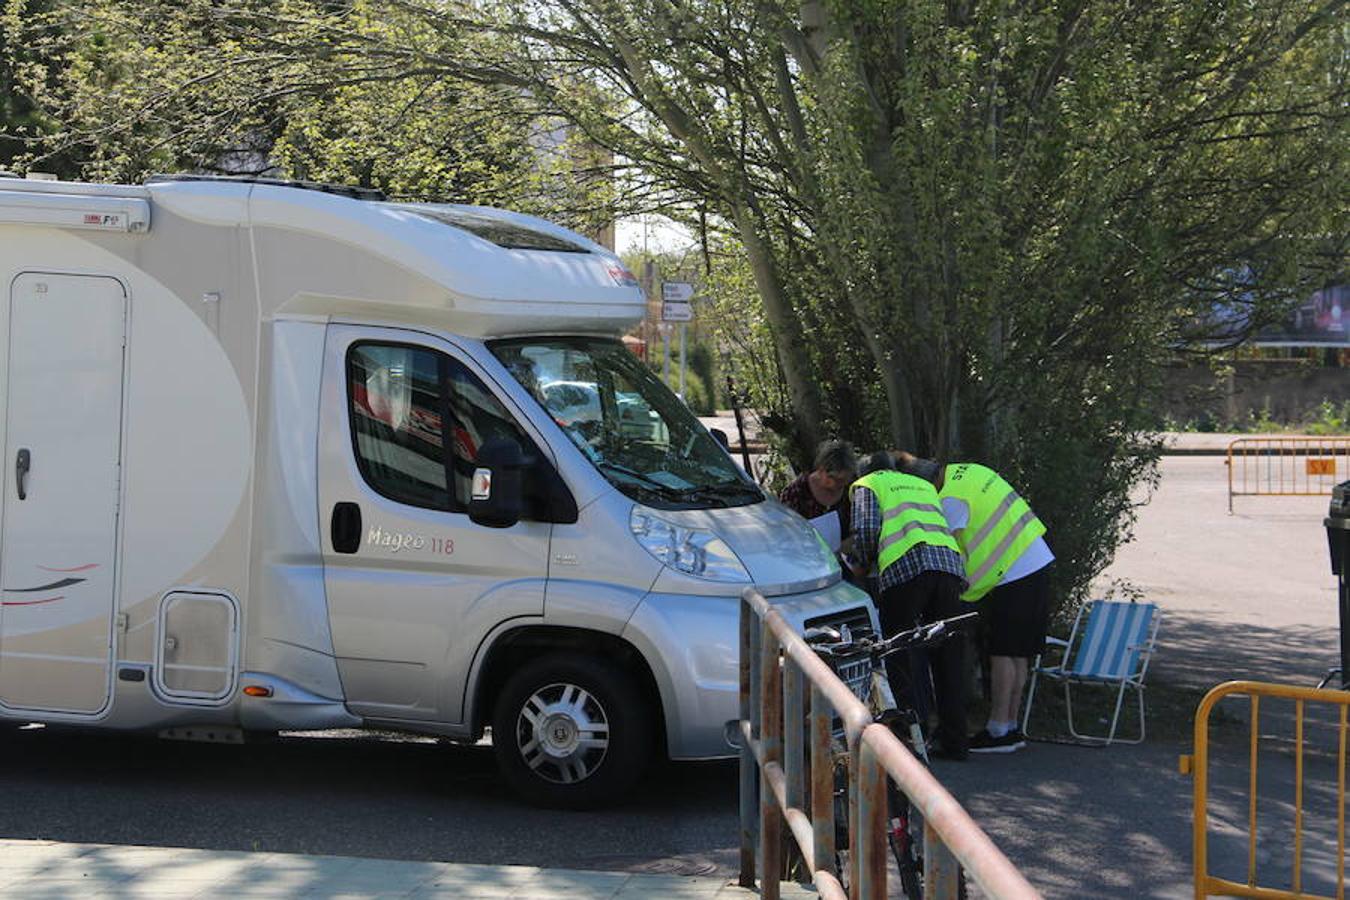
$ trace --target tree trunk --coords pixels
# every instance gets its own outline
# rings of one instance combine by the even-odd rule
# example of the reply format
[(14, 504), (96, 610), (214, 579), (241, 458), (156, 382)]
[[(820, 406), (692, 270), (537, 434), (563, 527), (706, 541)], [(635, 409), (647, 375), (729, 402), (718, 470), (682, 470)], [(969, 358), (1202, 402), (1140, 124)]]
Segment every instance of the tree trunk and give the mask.
[(793, 408), (794, 418), (791, 437), (800, 455), (811, 457), (822, 437), (821, 427), (823, 415), (820, 390), (813, 377), (811, 363), (798, 317), (783, 289), (771, 251), (765, 242), (753, 215), (746, 205), (738, 202), (733, 205), (733, 214), (738, 233), (747, 254), (772, 332), (779, 363), (786, 381)]

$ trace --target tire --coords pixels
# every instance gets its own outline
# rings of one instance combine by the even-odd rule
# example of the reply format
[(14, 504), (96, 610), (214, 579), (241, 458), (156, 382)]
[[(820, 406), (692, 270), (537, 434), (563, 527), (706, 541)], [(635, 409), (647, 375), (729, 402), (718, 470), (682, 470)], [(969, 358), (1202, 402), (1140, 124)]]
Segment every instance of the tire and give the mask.
[(493, 718), (493, 746), (502, 775), (513, 791), (529, 804), (551, 808), (588, 809), (605, 805), (633, 785), (649, 763), (654, 750), (653, 716), (631, 673), (602, 660), (580, 655), (554, 654), (530, 662), (511, 676), (499, 692)]
[(923, 838), (922, 823), (904, 795), (889, 779), (887, 783), (888, 801), (888, 843), (896, 863), (904, 898), (911, 900), (923, 900), (923, 862), (921, 848)]
[[(924, 850), (925, 832), (922, 814), (910, 804), (908, 799), (893, 782), (887, 780), (888, 804), (888, 820), (887, 839), (899, 873), (903, 896), (909, 900), (924, 900)], [(958, 900), (967, 900), (967, 880), (963, 869), (958, 865)], [(903, 827), (894, 827), (898, 821)]]
[[(922, 816), (893, 784), (887, 784), (891, 794), (891, 814), (893, 818), (899, 811), (905, 819), (903, 834), (898, 834), (893, 830), (888, 830), (888, 841), (898, 869), (903, 895), (908, 900), (924, 900), (924, 832)], [(967, 900), (967, 881), (963, 868), (958, 866), (958, 900)]]

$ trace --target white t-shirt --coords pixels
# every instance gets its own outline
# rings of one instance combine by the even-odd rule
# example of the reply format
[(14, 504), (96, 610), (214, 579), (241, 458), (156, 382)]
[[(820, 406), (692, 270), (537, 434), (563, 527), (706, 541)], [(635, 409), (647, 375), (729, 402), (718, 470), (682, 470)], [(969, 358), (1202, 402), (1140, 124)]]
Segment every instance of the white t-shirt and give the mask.
[[(1049, 565), (1055, 559), (1043, 536), (1038, 536), (1020, 557), (1013, 564), (999, 581), (1000, 585), (1015, 581), (1032, 574)], [(954, 497), (943, 497), (941, 501), (942, 509), (950, 530), (954, 532), (965, 527), (969, 522), (970, 514), (969, 505), (965, 500)]]

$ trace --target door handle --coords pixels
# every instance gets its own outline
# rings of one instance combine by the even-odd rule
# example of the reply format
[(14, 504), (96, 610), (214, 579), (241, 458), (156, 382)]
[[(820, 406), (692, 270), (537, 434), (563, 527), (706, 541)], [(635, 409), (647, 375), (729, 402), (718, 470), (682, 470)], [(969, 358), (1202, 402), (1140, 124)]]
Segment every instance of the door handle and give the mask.
[(29, 449), (23, 447), (17, 451), (16, 464), (16, 485), (19, 500), (25, 500), (27, 495), (27, 477), (31, 467), (31, 454)]
[(330, 534), (334, 550), (339, 553), (351, 554), (356, 553), (360, 545), (362, 522), (360, 508), (355, 502), (344, 502), (335, 503), (331, 520)]

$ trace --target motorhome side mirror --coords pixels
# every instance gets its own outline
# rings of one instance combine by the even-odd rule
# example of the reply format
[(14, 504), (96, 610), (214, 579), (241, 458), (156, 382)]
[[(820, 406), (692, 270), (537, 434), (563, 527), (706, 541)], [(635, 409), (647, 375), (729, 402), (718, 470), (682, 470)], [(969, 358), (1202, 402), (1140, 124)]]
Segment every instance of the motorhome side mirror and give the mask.
[(517, 523), (523, 514), (525, 474), (529, 464), (519, 443), (507, 438), (495, 438), (488, 441), (480, 448), (472, 480), (468, 516), (476, 524), (497, 528), (507, 528)]
[(711, 428), (710, 433), (720, 446), (729, 453), (730, 449), (729, 439), (727, 433), (723, 430), (719, 428)]

